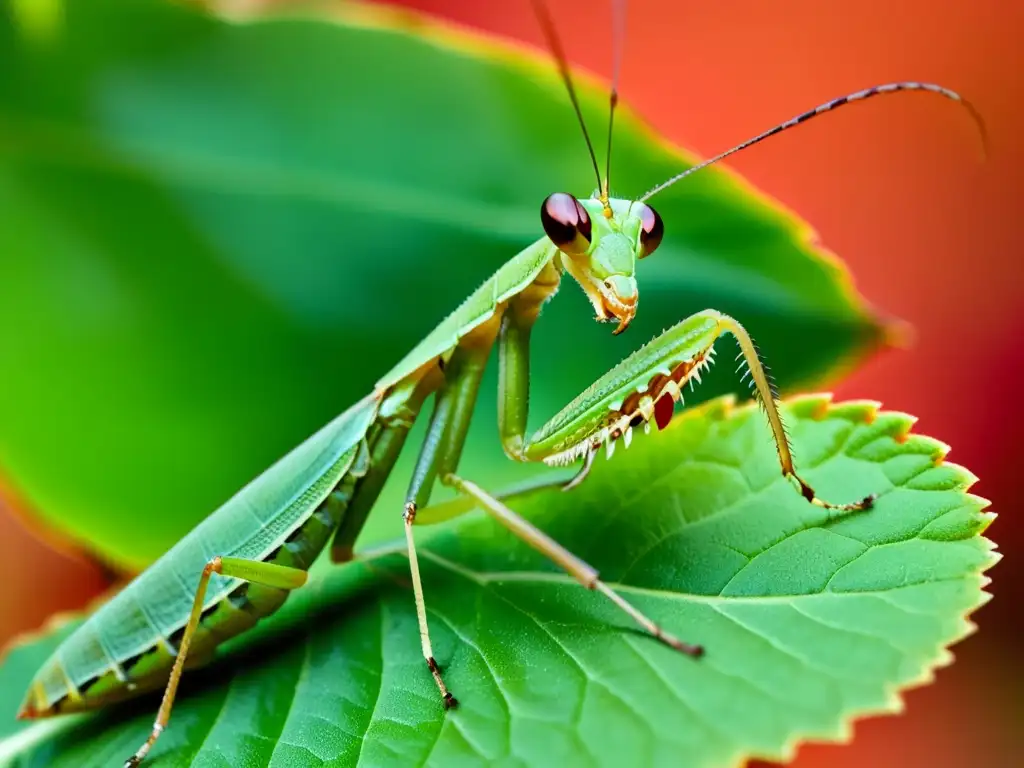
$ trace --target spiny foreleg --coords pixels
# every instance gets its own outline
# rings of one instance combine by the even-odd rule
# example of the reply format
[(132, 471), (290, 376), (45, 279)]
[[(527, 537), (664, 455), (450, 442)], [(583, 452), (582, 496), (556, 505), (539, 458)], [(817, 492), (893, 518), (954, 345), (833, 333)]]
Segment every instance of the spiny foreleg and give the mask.
[(811, 486), (797, 474), (789, 438), (779, 409), (777, 392), (752, 338), (737, 320), (714, 310), (704, 310), (680, 322), (626, 358), (579, 395), (527, 440), (521, 432), (525, 424), (526, 376), (521, 373), (527, 349), (513, 327), (501, 329), (501, 359), (511, 361), (502, 368), (520, 375), (506, 376), (503, 403), (516, 403), (516, 418), (503, 420), (503, 439), (508, 455), (521, 460), (540, 460), (557, 467), (584, 460), (580, 474), (567, 486), (572, 487), (582, 481), (602, 447), (609, 458), (620, 440), (628, 447), (636, 427), (649, 428), (651, 420), (663, 429), (671, 419), (676, 403), (682, 403), (684, 386), (699, 384), (702, 371), (712, 363), (715, 344), (724, 332), (734, 335), (739, 345), (744, 377), (750, 379), (753, 394), (765, 413), (775, 442), (782, 475), (793, 482), (807, 501), (825, 509), (843, 513), (867, 509), (875, 498), (871, 495), (853, 503), (837, 504), (820, 499)]
[(790, 440), (781, 414), (778, 407), (778, 391), (754, 341), (739, 322), (723, 314), (720, 321), (723, 328), (735, 337), (740, 348), (740, 368), (747, 368), (742, 378), (749, 379), (755, 399), (764, 411), (772, 431), (783, 475), (797, 484), (802, 494), (809, 502), (823, 508), (840, 512), (853, 512), (869, 509), (876, 496), (871, 494), (856, 502), (843, 504), (830, 503), (819, 498), (812, 487), (796, 473)]

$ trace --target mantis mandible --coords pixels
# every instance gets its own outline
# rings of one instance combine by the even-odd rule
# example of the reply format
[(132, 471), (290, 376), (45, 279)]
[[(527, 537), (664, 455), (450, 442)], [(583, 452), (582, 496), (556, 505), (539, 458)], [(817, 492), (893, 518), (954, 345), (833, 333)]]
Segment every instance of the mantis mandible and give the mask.
[(666, 180), (636, 200), (610, 198), (611, 136), (617, 100), (618, 63), (610, 92), (608, 156), (602, 176), (553, 23), (539, 0), (535, 7), (582, 129), (597, 179), (596, 192), (584, 200), (562, 192), (549, 195), (539, 209), (544, 236), (506, 262), (377, 383), (373, 391), (286, 455), (219, 508), (85, 622), (48, 659), (31, 683), (19, 716), (31, 718), (92, 709), (166, 686), (151, 734), (124, 765), (139, 766), (167, 726), (183, 670), (209, 662), (220, 643), (248, 629), (282, 605), (290, 591), (305, 584), (308, 569), (333, 536), (330, 555), (336, 563), (352, 560), (354, 543), (428, 398), (433, 398), (428, 427), (402, 511), (423, 655), (445, 709), (457, 706), (432, 651), (413, 530), (418, 517), (428, 518), (430, 496), (436, 483), (452, 488), (565, 570), (583, 586), (613, 602), (652, 637), (681, 653), (698, 658), (703, 650), (674, 636), (602, 582), (597, 571), (517, 514), (500, 499), (457, 473), (485, 365), (496, 343), (499, 361), (499, 430), (504, 452), (512, 461), (582, 466), (565, 490), (583, 483), (597, 454), (631, 442), (635, 428), (667, 425), (686, 383), (699, 381), (701, 372), (712, 362), (715, 342), (726, 332), (734, 337), (775, 442), (781, 473), (808, 502), (842, 515), (870, 507), (872, 497), (841, 504), (823, 500), (797, 473), (773, 386), (751, 337), (737, 320), (710, 308), (680, 321), (599, 378), (535, 433), (527, 434), (531, 332), (544, 304), (554, 296), (566, 274), (580, 285), (600, 321), (615, 322), (614, 335), (626, 330), (638, 309), (637, 263), (655, 253), (664, 234), (664, 222), (648, 201), (664, 189), (738, 151), (841, 106), (880, 95), (913, 90), (934, 93), (964, 104), (983, 131), (978, 113), (955, 92), (928, 82), (898, 82), (872, 87), (826, 102)]

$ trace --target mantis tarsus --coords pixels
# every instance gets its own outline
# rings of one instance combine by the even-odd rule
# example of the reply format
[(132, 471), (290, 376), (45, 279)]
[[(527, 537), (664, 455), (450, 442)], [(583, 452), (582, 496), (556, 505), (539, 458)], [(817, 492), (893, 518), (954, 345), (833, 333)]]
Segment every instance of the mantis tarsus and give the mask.
[(279, 607), (291, 590), (304, 584), (307, 570), (333, 535), (332, 560), (351, 560), (354, 543), (427, 399), (434, 396), (428, 428), (410, 484), (403, 513), (423, 654), (446, 708), (457, 705), (432, 654), (412, 525), (428, 517), (431, 492), (437, 482), (458, 491), (519, 537), (558, 564), (585, 587), (605, 595), (657, 640), (686, 655), (699, 656), (702, 649), (676, 638), (603, 583), (592, 568), (457, 471), (485, 365), (496, 342), (499, 360), (499, 429), (504, 451), (511, 460), (559, 465), (582, 462), (567, 490), (583, 482), (597, 453), (632, 441), (634, 428), (666, 425), (686, 383), (697, 380), (712, 360), (716, 339), (726, 331), (734, 336), (776, 443), (781, 472), (809, 502), (841, 514), (868, 508), (871, 497), (840, 505), (824, 501), (797, 475), (773, 387), (751, 338), (737, 320), (710, 309), (679, 322), (601, 377), (533, 435), (527, 433), (530, 334), (542, 308), (567, 273), (583, 288), (599, 320), (616, 322), (616, 335), (629, 325), (638, 307), (637, 262), (655, 252), (663, 236), (664, 223), (647, 200), (681, 179), (744, 148), (848, 103), (902, 90), (923, 90), (962, 102), (978, 120), (977, 113), (954, 92), (931, 83), (901, 82), (869, 88), (825, 103), (673, 177), (634, 201), (609, 197), (610, 137), (618, 93), (613, 81), (610, 100), (608, 157), (603, 178), (578, 105), (565, 58), (544, 7), (537, 9), (586, 139), (599, 186), (589, 200), (558, 192), (544, 200), (540, 211), (544, 236), (503, 265), (374, 386), (374, 390), (271, 467), (211, 515), (66, 639), (33, 679), (20, 716), (39, 717), (94, 708), (167, 685), (153, 731), (125, 765), (139, 766), (167, 725), (182, 671), (209, 661), (221, 642), (246, 630)]

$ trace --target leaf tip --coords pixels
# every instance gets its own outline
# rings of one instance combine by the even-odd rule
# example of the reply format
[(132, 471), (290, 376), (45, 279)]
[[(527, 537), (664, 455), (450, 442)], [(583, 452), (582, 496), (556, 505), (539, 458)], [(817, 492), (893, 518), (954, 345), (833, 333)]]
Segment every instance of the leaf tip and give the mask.
[(820, 421), (828, 416), (832, 407), (833, 395), (829, 392), (822, 392), (818, 393), (806, 393), (787, 398), (786, 403), (793, 415), (799, 418), (805, 418)]
[(878, 339), (882, 347), (903, 350), (908, 349), (913, 346), (917, 336), (915, 329), (909, 322), (896, 318), (878, 318)]

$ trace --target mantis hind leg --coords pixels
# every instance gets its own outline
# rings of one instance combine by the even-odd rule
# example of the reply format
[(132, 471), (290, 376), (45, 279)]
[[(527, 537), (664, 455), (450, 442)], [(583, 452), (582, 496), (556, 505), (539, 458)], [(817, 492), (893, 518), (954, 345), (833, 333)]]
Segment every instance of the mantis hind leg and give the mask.
[(168, 681), (154, 725), (148, 738), (125, 763), (125, 768), (136, 768), (144, 760), (167, 725), (193, 636), (198, 628), (210, 579), (214, 574), (241, 579), (253, 583), (284, 590), (291, 590), (301, 586), (306, 582), (307, 574), (304, 570), (258, 561), (227, 557), (214, 557), (205, 565), (197, 587), (193, 604)]
[(683, 642), (669, 633), (602, 581), (595, 569), (520, 516), (496, 498), (487, 493), (476, 485), (453, 474), (441, 477), (441, 481), (476, 501), (490, 516), (523, 541), (561, 567), (584, 587), (601, 593), (627, 614), (650, 635), (671, 648), (690, 656), (699, 657), (703, 652), (703, 647)]

